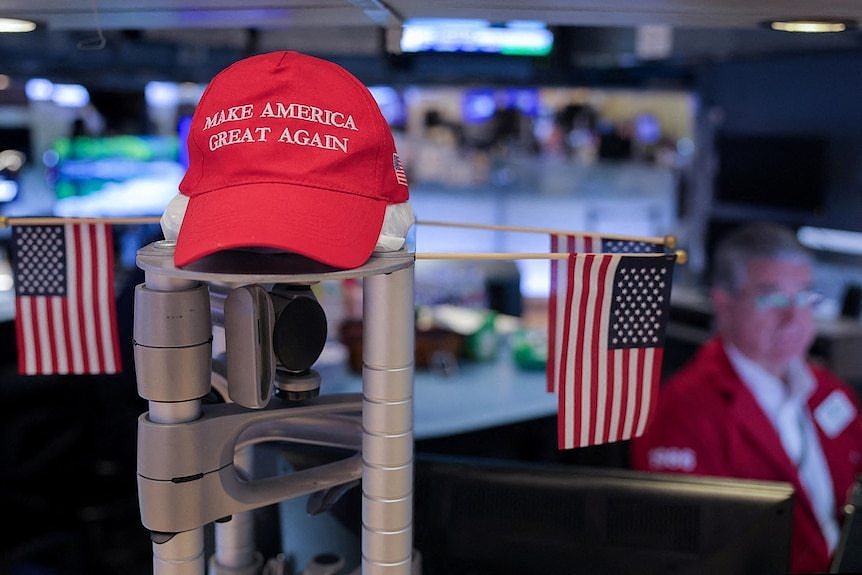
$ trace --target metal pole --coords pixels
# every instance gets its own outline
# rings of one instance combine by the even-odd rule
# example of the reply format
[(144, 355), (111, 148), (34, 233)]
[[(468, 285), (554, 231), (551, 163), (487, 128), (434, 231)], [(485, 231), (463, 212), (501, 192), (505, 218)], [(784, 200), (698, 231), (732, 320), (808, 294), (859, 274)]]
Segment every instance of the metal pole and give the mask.
[(410, 575), (413, 546), (413, 397), (414, 357), (414, 269), (412, 265), (395, 272), (364, 277), (363, 284), (363, 404), (362, 417), (363, 433), (362, 468), (362, 575)]
[[(135, 337), (139, 395), (148, 399), (148, 420), (161, 424), (172, 424), (193, 421), (199, 417), (201, 410), (200, 394), (187, 391), (208, 386), (210, 381), (191, 381), (189, 390), (172, 388), (169, 374), (165, 373), (158, 360), (178, 349), (180, 340), (198, 340), (205, 337), (204, 331), (210, 329), (208, 306), (190, 323), (186, 317), (184, 325), (192, 327), (175, 329), (177, 322), (172, 314), (160, 313), (162, 309), (146, 309), (152, 301), (166, 301), (162, 296), (187, 293), (202, 289), (200, 282), (169, 277), (161, 274), (146, 272), (145, 281), (136, 297), (136, 306), (143, 308), (135, 312)], [(153, 575), (203, 575), (205, 571), (204, 542), (204, 528), (200, 528), (178, 533), (152, 533), (153, 563)], [(202, 354), (211, 354), (210, 341), (199, 342)], [(168, 358), (163, 365), (171, 365)]]
[[(263, 564), (263, 555), (256, 549), (253, 511), (245, 511), (233, 514), (230, 520), (225, 522), (216, 522), (214, 526), (215, 546), (215, 554), (210, 558), (209, 575), (255, 575), (261, 572)], [(254, 453), (253, 446), (249, 447), (234, 454), (234, 463), (238, 472), (250, 478), (253, 469)]]

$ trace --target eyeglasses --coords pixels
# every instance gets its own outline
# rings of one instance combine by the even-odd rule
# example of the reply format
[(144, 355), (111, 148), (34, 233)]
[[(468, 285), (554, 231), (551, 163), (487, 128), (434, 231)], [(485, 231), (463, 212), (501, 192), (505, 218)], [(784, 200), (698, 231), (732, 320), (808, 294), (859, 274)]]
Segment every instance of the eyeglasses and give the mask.
[(799, 308), (813, 308), (823, 301), (823, 295), (817, 292), (809, 290), (805, 290), (792, 294), (778, 292), (756, 295), (754, 299), (756, 308), (761, 311), (784, 309), (788, 309), (792, 306)]

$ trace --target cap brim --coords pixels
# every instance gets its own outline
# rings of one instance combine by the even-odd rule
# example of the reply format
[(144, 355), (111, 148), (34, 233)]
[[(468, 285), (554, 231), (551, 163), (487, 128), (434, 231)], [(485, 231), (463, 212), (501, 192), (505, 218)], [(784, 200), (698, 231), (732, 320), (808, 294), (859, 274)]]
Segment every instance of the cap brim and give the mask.
[(377, 242), (385, 214), (386, 201), (351, 194), (287, 184), (243, 184), (241, 191), (232, 186), (191, 197), (178, 235), (174, 258), (175, 266), (181, 267), (208, 255), (222, 250), (250, 247), (272, 248), (298, 254), (337, 268), (350, 269), (364, 264), (370, 256)]

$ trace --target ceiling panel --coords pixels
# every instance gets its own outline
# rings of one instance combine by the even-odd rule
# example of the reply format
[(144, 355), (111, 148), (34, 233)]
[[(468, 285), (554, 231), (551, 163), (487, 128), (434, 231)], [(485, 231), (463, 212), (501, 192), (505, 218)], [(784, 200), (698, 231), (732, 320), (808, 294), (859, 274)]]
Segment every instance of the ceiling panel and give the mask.
[(244, 1), (236, 0), (165, 0), (142, 3), (138, 0), (98, 0), (75, 2), (64, 0), (0, 0), (0, 15), (34, 18), (53, 29), (73, 29), (90, 28), (97, 24), (106, 29), (139, 28), (188, 28), (320, 26), (371, 26), (395, 23), (404, 18), (427, 17), (465, 17), (501, 21), (516, 19), (539, 19), (555, 25), (634, 26), (645, 24), (664, 24), (683, 27), (730, 27), (755, 28), (763, 20), (780, 17), (822, 17), (862, 19), (862, 0), (824, 0), (816, 3), (809, 0), (495, 0), (321, 0)]
[(530, 0), (455, 0), (427, 2), (420, 0), (394, 0), (388, 4), (405, 17), (434, 17), (455, 15), (482, 18), (494, 21), (505, 21), (515, 19), (537, 19), (560, 25), (615, 26), (636, 26), (646, 24), (665, 24), (684, 27), (730, 27), (757, 28), (762, 21), (782, 17), (805, 17), (862, 18), (862, 0), (827, 0), (817, 3), (806, 0), (569, 0), (552, 1)]
[(231, 28), (274, 28), (300, 26), (372, 26), (376, 24), (368, 11), (345, 0), (332, 0), (317, 2), (284, 1), (280, 2), (243, 2), (220, 0), (208, 2), (188, 2), (176, 0), (142, 3), (123, 0), (107, 0), (88, 2), (67, 2), (52, 0), (46, 1), (22, 2), (0, 2), (0, 15), (28, 18), (43, 23), (51, 30), (76, 30), (100, 27), (107, 29), (208, 29)]
[[(25, 78), (40, 75), (61, 81), (111, 83), (124, 81), (137, 85), (152, 79), (203, 81), (227, 64), (252, 53), (285, 48), (327, 57), (366, 59), (349, 65), (378, 82), (388, 74), (398, 74), (398, 81), (451, 81), (455, 71), (467, 78), (490, 74), (478, 57), (452, 66), (445, 57), (439, 66), (426, 69), (415, 59), (387, 56), (399, 24), (406, 19), (421, 17), (466, 17), (499, 22), (517, 19), (538, 19), (556, 27), (565, 51), (554, 54), (554, 65), (570, 74), (574, 70), (628, 68), (644, 60), (635, 50), (644, 24), (663, 24), (673, 33), (664, 60), (683, 65), (731, 57), (822, 50), (862, 50), (862, 32), (840, 35), (793, 35), (762, 29), (761, 22), (769, 17), (803, 16), (844, 17), (862, 20), (862, 0), (680, 0), (185, 0), (0, 0), (0, 16), (28, 17), (43, 25), (34, 34), (0, 35), (0, 72)], [(517, 79), (532, 72), (512, 60), (507, 69), (499, 73)], [(86, 49), (102, 38), (101, 50)]]

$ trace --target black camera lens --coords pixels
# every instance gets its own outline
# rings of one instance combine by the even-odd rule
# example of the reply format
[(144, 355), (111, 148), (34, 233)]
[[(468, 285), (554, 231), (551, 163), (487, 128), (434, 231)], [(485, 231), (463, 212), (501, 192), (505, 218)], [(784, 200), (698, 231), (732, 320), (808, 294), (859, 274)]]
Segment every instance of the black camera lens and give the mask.
[(287, 300), (277, 314), (273, 337), (273, 346), (275, 355), (285, 370), (289, 372), (300, 373), (306, 371), (316, 362), (323, 350), (327, 337), (327, 323), (325, 313), (318, 301), (312, 297), (298, 296)]

